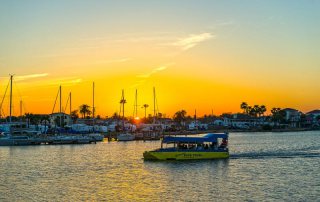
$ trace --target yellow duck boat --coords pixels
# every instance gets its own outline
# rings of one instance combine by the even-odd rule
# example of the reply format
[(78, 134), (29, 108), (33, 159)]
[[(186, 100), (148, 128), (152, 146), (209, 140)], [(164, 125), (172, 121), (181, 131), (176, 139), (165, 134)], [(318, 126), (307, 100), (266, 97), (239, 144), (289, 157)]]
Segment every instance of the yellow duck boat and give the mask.
[(228, 133), (210, 133), (202, 136), (201, 137), (197, 136), (188, 137), (186, 136), (167, 136), (162, 139), (161, 144), (161, 148), (151, 151), (145, 151), (143, 154), (145, 160), (186, 160), (213, 159), (224, 159), (229, 157), (228, 144)]

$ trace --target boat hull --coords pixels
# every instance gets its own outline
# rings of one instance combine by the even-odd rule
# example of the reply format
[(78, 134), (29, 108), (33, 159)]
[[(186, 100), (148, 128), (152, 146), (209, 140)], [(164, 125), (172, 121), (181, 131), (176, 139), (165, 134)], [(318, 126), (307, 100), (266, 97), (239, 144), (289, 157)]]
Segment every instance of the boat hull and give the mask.
[(186, 152), (182, 151), (169, 152), (161, 151), (145, 151), (143, 155), (145, 160), (192, 160), (211, 159), (224, 159), (229, 158), (229, 153), (225, 151), (220, 152), (218, 151), (207, 152), (199, 151), (190, 151)]
[(120, 134), (117, 136), (117, 140), (120, 141), (133, 141), (135, 138), (136, 137), (132, 134)]

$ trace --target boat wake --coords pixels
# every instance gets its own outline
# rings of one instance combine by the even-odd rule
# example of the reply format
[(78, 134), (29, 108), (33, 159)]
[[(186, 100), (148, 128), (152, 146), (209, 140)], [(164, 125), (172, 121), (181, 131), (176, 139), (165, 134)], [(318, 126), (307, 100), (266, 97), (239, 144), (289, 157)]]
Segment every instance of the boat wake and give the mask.
[(317, 149), (309, 150), (289, 151), (277, 151), (257, 152), (237, 153), (232, 154), (231, 152), (230, 156), (230, 159), (240, 159), (244, 158), (249, 159), (256, 159), (275, 158), (320, 158), (320, 150), (319, 148)]

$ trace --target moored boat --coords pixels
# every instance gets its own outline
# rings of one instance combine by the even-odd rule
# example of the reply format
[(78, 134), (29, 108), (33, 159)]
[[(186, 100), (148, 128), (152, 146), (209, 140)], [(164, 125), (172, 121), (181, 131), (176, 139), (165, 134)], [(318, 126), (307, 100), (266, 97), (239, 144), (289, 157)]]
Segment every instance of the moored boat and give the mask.
[(144, 159), (147, 160), (183, 160), (215, 159), (224, 159), (229, 157), (228, 142), (228, 133), (210, 133), (203, 136), (168, 136), (163, 138), (161, 142), (161, 148), (151, 151), (147, 151), (143, 153)]
[(41, 141), (37, 138), (35, 138), (27, 136), (13, 136), (9, 134), (7, 135), (1, 135), (0, 140), (0, 146), (13, 146), (30, 145), (37, 145), (41, 143)]
[(130, 133), (121, 133), (117, 135), (117, 140), (120, 141), (131, 141), (135, 139), (135, 135)]

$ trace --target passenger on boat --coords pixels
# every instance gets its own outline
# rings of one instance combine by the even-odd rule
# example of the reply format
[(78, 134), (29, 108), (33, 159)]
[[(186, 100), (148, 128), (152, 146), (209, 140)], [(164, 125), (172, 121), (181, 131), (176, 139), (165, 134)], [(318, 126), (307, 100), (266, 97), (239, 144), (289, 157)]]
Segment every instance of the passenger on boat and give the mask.
[(221, 145), (220, 143), (220, 148), (223, 148), (227, 147), (228, 143), (227, 139), (223, 138), (222, 141)]
[(202, 144), (197, 144), (197, 150), (203, 150), (203, 148)]
[(219, 145), (215, 142), (213, 142), (211, 146), (212, 149), (216, 149), (218, 146)]

